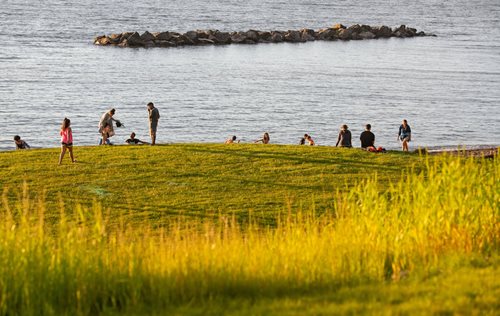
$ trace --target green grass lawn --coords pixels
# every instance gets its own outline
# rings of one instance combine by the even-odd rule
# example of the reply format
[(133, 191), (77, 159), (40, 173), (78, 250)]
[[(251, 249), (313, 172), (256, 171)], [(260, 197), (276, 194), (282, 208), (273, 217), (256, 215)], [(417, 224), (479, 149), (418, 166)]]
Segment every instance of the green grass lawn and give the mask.
[(18, 200), (24, 182), (28, 185), (29, 195), (44, 196), (49, 205), (58, 206), (62, 200), (68, 213), (77, 203), (88, 206), (97, 201), (110, 210), (111, 217), (124, 216), (131, 221), (155, 220), (149, 224), (159, 225), (171, 215), (181, 213), (199, 218), (210, 214), (234, 213), (244, 218), (251, 212), (257, 217), (267, 218), (290, 207), (294, 210), (302, 209), (310, 210), (313, 204), (317, 212), (321, 212), (333, 203), (332, 194), (339, 190), (345, 190), (362, 179), (377, 176), (382, 185), (400, 178), (402, 172), (415, 165), (418, 170), (424, 161), (416, 155), (397, 152), (386, 154), (374, 154), (355, 149), (341, 149), (326, 147), (244, 145), (209, 145), (183, 144), (152, 147), (140, 146), (74, 147), (77, 164), (71, 164), (66, 156), (62, 166), (57, 166), (59, 149), (49, 149), (0, 153), (0, 186), (9, 189), (11, 200)]
[(283, 315), (382, 314), (497, 315), (500, 308), (500, 162), (496, 159), (467, 159), (452, 157), (428, 157), (399, 152), (376, 154), (359, 150), (300, 146), (179, 144), (156, 146), (75, 147), (76, 163), (72, 165), (67, 157), (62, 166), (57, 166), (59, 149), (32, 150), (0, 153), (0, 282), (0, 315)]

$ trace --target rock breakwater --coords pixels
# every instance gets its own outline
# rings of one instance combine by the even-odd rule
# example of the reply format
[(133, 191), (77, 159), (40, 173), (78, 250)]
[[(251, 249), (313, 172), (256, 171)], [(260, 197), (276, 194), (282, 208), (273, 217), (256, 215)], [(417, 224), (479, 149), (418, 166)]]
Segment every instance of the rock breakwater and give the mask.
[(143, 48), (213, 45), (244, 44), (271, 43), (279, 43), (283, 42), (298, 43), (321, 40), (321, 41), (350, 40), (362, 40), (397, 37), (398, 38), (407, 38), (421, 36), (434, 36), (404, 25), (394, 28), (386, 26), (371, 26), (358, 24), (347, 27), (341, 24), (337, 24), (331, 27), (317, 30), (308, 29), (281, 31), (266, 31), (250, 30), (242, 32), (223, 32), (216, 30), (203, 30), (189, 31), (185, 33), (170, 32), (168, 31), (151, 33), (147, 31), (142, 34), (135, 32), (127, 32), (115, 34), (97, 36), (94, 40), (94, 44), (102, 46), (135, 47), (145, 47)]

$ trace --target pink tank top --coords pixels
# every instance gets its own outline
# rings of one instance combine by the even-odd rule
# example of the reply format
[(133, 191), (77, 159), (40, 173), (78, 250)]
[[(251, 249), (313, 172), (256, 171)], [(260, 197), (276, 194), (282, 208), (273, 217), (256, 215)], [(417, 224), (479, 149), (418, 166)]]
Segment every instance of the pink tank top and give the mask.
[(73, 142), (72, 133), (69, 127), (65, 130), (61, 130), (60, 132), (61, 138), (61, 142), (66, 144), (71, 143)]

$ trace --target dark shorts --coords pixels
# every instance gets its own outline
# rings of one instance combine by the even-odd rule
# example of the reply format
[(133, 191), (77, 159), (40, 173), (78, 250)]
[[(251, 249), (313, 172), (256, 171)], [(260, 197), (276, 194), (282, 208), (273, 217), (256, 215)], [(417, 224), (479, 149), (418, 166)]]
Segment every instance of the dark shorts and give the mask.
[(64, 147), (72, 147), (73, 145), (73, 143), (67, 143), (61, 142), (61, 145)]

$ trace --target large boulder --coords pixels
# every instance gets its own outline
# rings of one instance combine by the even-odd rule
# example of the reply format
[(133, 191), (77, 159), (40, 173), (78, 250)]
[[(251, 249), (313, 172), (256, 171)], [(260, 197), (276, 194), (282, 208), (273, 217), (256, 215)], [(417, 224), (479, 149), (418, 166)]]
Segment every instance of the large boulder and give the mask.
[(392, 36), (401, 38), (410, 37), (412, 36), (410, 32), (407, 29), (405, 25), (401, 25), (401, 26), (397, 28), (393, 31)]
[(198, 42), (198, 32), (196, 31), (189, 31), (185, 33), (182, 35), (188, 39), (187, 41), (188, 43), (191, 42), (191, 44), (194, 44)]
[(231, 33), (231, 42), (234, 43), (239, 44), (244, 43), (246, 39), (247, 39), (245, 34), (241, 32), (235, 32)]
[(98, 36), (94, 38), (94, 44), (97, 45), (102, 45), (104, 46), (110, 44), (109, 38), (107, 36), (103, 35), (102, 36)]
[(208, 39), (211, 34), (211, 31), (209, 30), (197, 30), (196, 32), (198, 40), (199, 39)]
[(372, 31), (376, 36), (376, 37), (383, 38), (388, 38), (392, 36), (392, 29), (389, 27), (384, 25), (382, 26), (373, 28)]
[(361, 39), (359, 36), (360, 33), (363, 32), (362, 28), (358, 23), (347, 28), (347, 31), (350, 31), (350, 34), (348, 38), (346, 36), (346, 39), (356, 40), (360, 40)]
[(362, 27), (358, 24), (354, 24), (347, 28), (347, 29), (352, 31), (354, 33), (360, 33), (362, 31)]
[(129, 38), (133, 33), (134, 32), (124, 32), (123, 34), (122, 32), (120, 39), (120, 43)]
[(337, 34), (338, 34), (338, 38), (342, 40), (351, 40), (352, 38), (353, 32), (352, 30), (348, 28), (349, 29), (340, 29)]
[(182, 34), (177, 34), (179, 35), (173, 35), (172, 39), (170, 40), (173, 42), (178, 46), (191, 45), (195, 44), (194, 43), (191, 39), (187, 37)]
[(271, 33), (271, 42), (278, 43), (282, 42), (284, 41), (284, 37), (282, 33), (278, 31), (274, 31), (272, 32)]
[(268, 43), (272, 41), (272, 36), (271, 32), (265, 31), (261, 31), (263, 32), (258, 32), (258, 34), (259, 42), (266, 43)]
[(130, 47), (139, 47), (144, 45), (144, 43), (139, 34), (140, 33), (134, 32), (127, 38), (127, 45)]
[(367, 31), (365, 31), (358, 34), (359, 39), (364, 40), (370, 39), (374, 39), (376, 37), (374, 33)]
[(337, 30), (344, 30), (342, 29), (338, 29), (328, 28), (326, 29), (322, 29), (317, 32), (317, 39), (322, 40), (326, 40), (328, 41), (337, 39), (337, 35), (340, 31)]
[(212, 40), (216, 44), (223, 45), (232, 43), (231, 42), (231, 37), (229, 33), (225, 32), (215, 31), (214, 33), (210, 35), (208, 39)]
[(414, 28), (406, 28), (408, 38), (409, 37), (417, 36), (417, 30)]
[(250, 40), (254, 42), (258, 42), (259, 38), (258, 31), (252, 30), (247, 30), (249, 31), (245, 32), (245, 37), (246, 35), (247, 40)]
[(360, 30), (360, 32), (373, 32), (373, 30), (371, 26), (367, 25), (361, 25)]
[(285, 41), (295, 43), (299, 42), (303, 42), (300, 32), (295, 30), (290, 30), (286, 32), (284, 38)]
[(167, 31), (168, 32), (161, 32), (151, 33), (154, 35), (155, 41), (170, 41), (172, 39), (173, 35), (172, 33)]
[(117, 34), (111, 34), (108, 38), (111, 44), (115, 45), (119, 44), (121, 39), (122, 35), (121, 33)]
[(299, 32), (301, 33), (301, 38), (303, 42), (309, 41), (313, 41), (317, 38), (315, 36), (315, 31), (312, 29), (303, 29)]
[(145, 31), (140, 37), (143, 42), (153, 41), (155, 40), (155, 36), (151, 33), (147, 31)]

